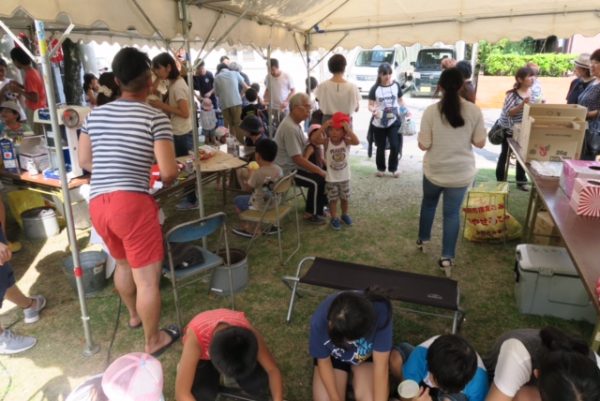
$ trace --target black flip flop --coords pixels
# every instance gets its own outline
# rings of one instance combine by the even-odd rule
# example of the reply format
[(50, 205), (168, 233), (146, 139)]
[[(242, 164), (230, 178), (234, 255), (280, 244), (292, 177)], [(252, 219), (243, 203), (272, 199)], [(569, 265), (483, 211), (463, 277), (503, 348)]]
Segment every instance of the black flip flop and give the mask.
[(170, 342), (151, 354), (152, 356), (157, 358), (161, 355), (173, 344), (178, 341), (181, 336), (181, 332), (179, 328), (174, 324), (172, 324), (160, 329), (162, 331), (166, 333), (170, 338)]

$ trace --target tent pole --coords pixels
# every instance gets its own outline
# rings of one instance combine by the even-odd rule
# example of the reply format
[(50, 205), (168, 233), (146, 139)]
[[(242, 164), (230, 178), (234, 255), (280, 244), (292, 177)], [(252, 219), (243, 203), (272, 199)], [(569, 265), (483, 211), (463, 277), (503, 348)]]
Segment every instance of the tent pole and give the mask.
[(144, 18), (150, 25), (158, 35), (161, 39), (163, 42), (168, 43), (168, 41), (161, 32), (152, 21), (149, 16), (145, 13), (144, 9), (140, 6), (137, 0), (131, 0), (138, 10), (142, 15)]
[(305, 61), (306, 67), (306, 72), (307, 76), (306, 81), (306, 92), (310, 99), (311, 92), (312, 90), (310, 86), (310, 74), (311, 70), (310, 63), (310, 53), (311, 39), (311, 35), (308, 31), (305, 35), (305, 43), (306, 63)]
[(269, 92), (268, 107), (268, 121), (269, 125), (268, 128), (268, 134), (269, 138), (274, 139), (273, 124), (273, 109), (272, 102), (273, 96), (271, 88), (271, 80), (269, 77), (271, 73), (271, 43), (269, 43), (267, 47), (267, 70), (266, 88)]
[[(198, 153), (199, 141), (199, 131), (197, 121), (197, 111), (194, 96), (193, 73), (191, 55), (191, 47), (189, 41), (189, 31), (187, 7), (185, 0), (179, 0), (179, 4), (180, 18), (182, 25), (182, 29), (186, 52), (187, 77), (189, 93), (188, 94), (188, 100), (190, 104), (192, 116), (192, 131), (193, 155), (196, 183), (196, 192), (200, 218), (203, 218), (205, 214), (204, 208), (203, 197), (200, 162)], [(207, 247), (206, 238), (203, 238), (203, 246)]]
[[(212, 34), (223, 13), (220, 13), (218, 17), (215, 20), (208, 33), (204, 42), (193, 63), (192, 62), (194, 71), (198, 66), (199, 65), (201, 60), (202, 60), (202, 53), (204, 50), (206, 45), (209, 41)], [(187, 38), (187, 39), (189, 43), (189, 38)]]
[(7, 33), (12, 40), (19, 45), (19, 46), (32, 60), (36, 60), (36, 58), (27, 47), (23, 43), (11, 30), (1, 19), (0, 22), (0, 28)]
[(54, 89), (53, 78), (48, 53), (44, 23), (40, 20), (35, 20), (35, 27), (42, 64), (45, 89), (47, 94), (48, 107), (50, 114), (51, 124), (54, 135), (56, 154), (58, 161), (67, 227), (70, 248), (75, 268), (74, 272), (77, 289), (86, 344), (83, 354), (86, 356), (90, 356), (98, 352), (100, 347), (93, 343), (90, 326), (90, 319), (87, 308), (84, 289), (82, 281), (83, 271), (80, 264), (79, 252), (75, 230), (71, 201), (66, 174), (62, 143), (61, 132), (58, 121)]
[(329, 54), (333, 52), (333, 51), (348, 35), (348, 33), (347, 33), (333, 45), (315, 64), (314, 66), (310, 68), (311, 71), (322, 62), (324, 58), (328, 56)]
[(49, 57), (52, 58), (60, 48), (65, 40), (71, 32), (75, 27), (75, 25), (71, 23), (67, 28), (62, 34), (55, 46), (51, 49), (50, 48)]

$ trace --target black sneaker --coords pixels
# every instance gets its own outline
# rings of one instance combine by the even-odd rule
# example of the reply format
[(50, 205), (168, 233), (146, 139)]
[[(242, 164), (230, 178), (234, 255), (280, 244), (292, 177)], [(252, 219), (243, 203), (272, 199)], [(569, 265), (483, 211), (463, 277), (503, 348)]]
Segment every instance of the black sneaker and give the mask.
[(237, 235), (243, 237), (248, 238), (252, 238), (253, 236), (253, 234), (247, 231), (240, 228), (232, 228), (232, 232)]
[(267, 230), (263, 232), (267, 235), (277, 235), (279, 231), (280, 233), (282, 230), (282, 229), (276, 226), (272, 226)]
[(313, 224), (320, 225), (326, 224), (327, 221), (326, 220), (324, 216), (314, 215), (307, 219), (306, 221)]

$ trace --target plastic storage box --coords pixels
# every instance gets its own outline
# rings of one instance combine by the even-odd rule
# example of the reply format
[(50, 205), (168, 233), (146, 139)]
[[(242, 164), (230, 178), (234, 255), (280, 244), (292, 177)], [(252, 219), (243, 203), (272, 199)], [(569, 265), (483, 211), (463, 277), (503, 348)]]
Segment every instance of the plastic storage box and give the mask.
[(515, 268), (517, 275), (515, 294), (518, 307), (520, 312), (526, 314), (553, 316), (571, 320), (585, 320), (595, 325), (597, 319), (597, 315), (594, 307), (565, 248), (560, 247), (526, 244), (519, 244), (516, 248), (516, 261)]

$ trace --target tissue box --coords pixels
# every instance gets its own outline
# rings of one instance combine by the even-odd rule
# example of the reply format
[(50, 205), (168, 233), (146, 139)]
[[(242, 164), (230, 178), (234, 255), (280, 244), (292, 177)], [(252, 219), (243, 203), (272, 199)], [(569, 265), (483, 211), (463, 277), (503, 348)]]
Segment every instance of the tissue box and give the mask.
[(29, 154), (25, 153), (19, 153), (19, 162), (21, 169), (26, 170), (28, 162), (31, 160), (33, 161), (39, 171), (42, 171), (46, 169), (50, 166), (49, 156), (48, 153)]
[(573, 190), (575, 179), (580, 178), (600, 179), (600, 162), (581, 160), (565, 160), (563, 163), (563, 169), (560, 178), (560, 186), (563, 190), (568, 198), (570, 198)]
[(594, 217), (600, 217), (600, 179), (587, 179), (577, 178), (575, 181), (574, 187), (570, 201), (570, 205), (578, 215)]

